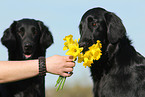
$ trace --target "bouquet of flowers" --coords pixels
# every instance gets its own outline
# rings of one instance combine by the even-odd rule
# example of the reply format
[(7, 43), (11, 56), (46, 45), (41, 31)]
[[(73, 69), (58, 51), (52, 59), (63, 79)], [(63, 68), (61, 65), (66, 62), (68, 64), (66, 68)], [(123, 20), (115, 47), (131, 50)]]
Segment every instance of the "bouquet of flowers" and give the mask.
[[(64, 36), (66, 37), (62, 40), (66, 41), (64, 44), (64, 46), (63, 50), (69, 50), (64, 54), (69, 55), (73, 56), (73, 58), (74, 62), (76, 58), (78, 62), (79, 63), (84, 62), (83, 65), (86, 69), (86, 66), (90, 67), (93, 62), (93, 60), (99, 60), (102, 54), (101, 51), (102, 45), (100, 41), (98, 39), (95, 45), (94, 43), (91, 47), (87, 48), (90, 49), (83, 54), (82, 51), (83, 51), (83, 47), (79, 47), (79, 44), (78, 43), (80, 39), (79, 38), (77, 42), (77, 39), (73, 40), (73, 35), (67, 35), (69, 36)], [(56, 83), (55, 88), (58, 84), (58, 87), (56, 91), (60, 90), (58, 89), (63, 89), (64, 84), (66, 79), (66, 77), (60, 76), (59, 77)]]

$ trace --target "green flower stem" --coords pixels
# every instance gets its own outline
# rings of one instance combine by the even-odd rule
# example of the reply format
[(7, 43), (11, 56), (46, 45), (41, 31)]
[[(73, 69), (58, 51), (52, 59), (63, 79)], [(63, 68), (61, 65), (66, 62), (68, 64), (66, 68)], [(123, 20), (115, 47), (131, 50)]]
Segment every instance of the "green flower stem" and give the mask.
[(58, 91), (63, 81), (64, 77), (62, 77), (58, 87), (56, 91)]
[(58, 79), (57, 79), (55, 87), (58, 85), (56, 92), (57, 91), (60, 89), (62, 90), (64, 86), (66, 79), (66, 77), (61, 76), (60, 75)]
[(63, 89), (66, 79), (66, 77), (64, 77), (63, 80), (63, 82), (61, 86), (61, 91)]
[(60, 75), (56, 83), (55, 87), (59, 84), (62, 78)]

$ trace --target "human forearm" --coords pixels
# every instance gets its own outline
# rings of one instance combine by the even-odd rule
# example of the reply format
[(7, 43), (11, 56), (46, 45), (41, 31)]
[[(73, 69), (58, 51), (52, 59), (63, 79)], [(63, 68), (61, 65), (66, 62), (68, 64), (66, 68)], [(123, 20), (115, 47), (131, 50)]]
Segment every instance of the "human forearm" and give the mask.
[(32, 77), (38, 75), (39, 71), (38, 66), (38, 60), (33, 60), (29, 61), (0, 61), (0, 70), (1, 68), (0, 73), (0, 83), (3, 83), (13, 81), (24, 79)]
[[(20, 80), (28, 78), (35, 76), (39, 74), (39, 63), (37, 58), (36, 60), (32, 60), (18, 61), (0, 61), (0, 83), (4, 83), (9, 82)], [(55, 74), (68, 77), (69, 76), (73, 75), (71, 74), (66, 73), (68, 72), (72, 72), (73, 70), (74, 65), (75, 67), (75, 63), (71, 61), (73, 61), (73, 60), (72, 56), (62, 56), (57, 55), (50, 57), (46, 58), (46, 71), (49, 73)]]

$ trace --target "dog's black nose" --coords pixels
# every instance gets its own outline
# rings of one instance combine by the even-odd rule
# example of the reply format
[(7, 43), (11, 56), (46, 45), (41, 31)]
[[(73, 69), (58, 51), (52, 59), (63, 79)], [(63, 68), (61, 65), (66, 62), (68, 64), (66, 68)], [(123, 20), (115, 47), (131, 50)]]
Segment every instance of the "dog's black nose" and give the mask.
[(31, 50), (32, 48), (32, 44), (28, 42), (29, 43), (25, 43), (24, 45), (24, 49), (27, 50)]
[(79, 47), (85, 47), (86, 43), (84, 42), (79, 42)]

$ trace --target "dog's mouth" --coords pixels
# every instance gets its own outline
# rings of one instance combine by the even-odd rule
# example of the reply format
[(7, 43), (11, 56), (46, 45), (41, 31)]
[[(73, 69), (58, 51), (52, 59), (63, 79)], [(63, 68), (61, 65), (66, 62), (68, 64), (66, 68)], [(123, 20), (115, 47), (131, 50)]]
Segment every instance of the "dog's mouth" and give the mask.
[(29, 52), (24, 52), (23, 55), (25, 59), (31, 59), (33, 54), (32, 55), (32, 51), (31, 53)]
[(82, 52), (84, 53), (89, 50), (88, 47), (84, 47), (83, 51)]
[(82, 52), (84, 53), (89, 50), (89, 47), (93, 45), (93, 43), (89, 41), (85, 42), (79, 43), (79, 47), (83, 47), (83, 51)]
[(26, 59), (30, 59), (32, 56), (32, 54), (26, 55), (28, 54), (24, 54), (24, 56)]

